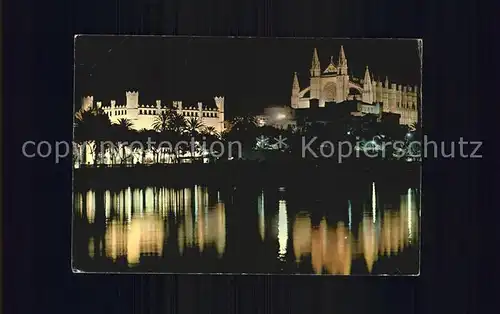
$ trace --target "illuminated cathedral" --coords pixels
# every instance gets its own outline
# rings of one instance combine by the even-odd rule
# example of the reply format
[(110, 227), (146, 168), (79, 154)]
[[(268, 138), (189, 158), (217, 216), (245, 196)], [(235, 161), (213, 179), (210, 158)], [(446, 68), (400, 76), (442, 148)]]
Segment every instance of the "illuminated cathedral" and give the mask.
[(330, 103), (340, 103), (347, 100), (357, 100), (368, 105), (380, 105), (373, 108), (380, 107), (381, 111), (393, 113), (400, 115), (400, 124), (407, 125), (416, 124), (418, 120), (418, 105), (419, 95), (417, 86), (412, 87), (399, 85), (395, 83), (390, 83), (387, 76), (384, 83), (375, 80), (367, 65), (364, 74), (364, 79), (359, 80), (349, 76), (348, 71), (348, 60), (345, 54), (343, 46), (341, 46), (337, 63), (332, 56), (328, 65), (323, 71), (320, 63), (317, 48), (314, 49), (310, 71), (310, 83), (308, 87), (301, 89), (296, 72), (294, 76), (291, 97), (291, 107), (295, 109), (310, 108), (311, 100), (317, 100), (319, 107), (324, 107)]

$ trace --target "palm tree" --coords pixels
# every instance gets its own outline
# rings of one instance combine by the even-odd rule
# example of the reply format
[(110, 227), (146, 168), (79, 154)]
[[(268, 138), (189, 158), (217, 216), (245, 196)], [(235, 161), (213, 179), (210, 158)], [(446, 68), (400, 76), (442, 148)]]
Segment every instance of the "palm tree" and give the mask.
[[(127, 139), (127, 142), (130, 138), (131, 134), (131, 130), (133, 126), (133, 122), (129, 119), (123, 118), (121, 118), (115, 123), (116, 127), (116, 135), (118, 140), (122, 140)], [(121, 156), (120, 160), (122, 165), (125, 161), (126, 163), (127, 158), (132, 156), (127, 156), (126, 151), (126, 146), (124, 143), (120, 143), (121, 151)]]
[(158, 132), (163, 132), (169, 129), (169, 125), (171, 120), (170, 117), (170, 115), (166, 112), (162, 112), (155, 117), (152, 125), (153, 129), (157, 131)]
[(184, 130), (186, 127), (186, 122), (183, 116), (178, 113), (175, 109), (168, 109), (166, 113), (168, 116), (168, 129), (177, 133), (177, 134), (181, 134)]
[(102, 153), (102, 142), (110, 139), (111, 137), (110, 131), (111, 123), (108, 116), (101, 108), (94, 107), (87, 110), (78, 112), (76, 115), (74, 134), (74, 140), (82, 146), (85, 154), (85, 149), (90, 149), (94, 156), (93, 164), (97, 165), (98, 158)]
[(231, 120), (232, 128), (236, 129), (237, 130), (247, 130), (255, 128), (257, 126), (257, 122), (255, 116), (251, 115), (244, 115), (242, 116), (238, 116), (234, 118)]
[(117, 121), (116, 125), (117, 124), (122, 128), (128, 130), (130, 130), (133, 126), (133, 122), (129, 119), (125, 118), (121, 118)]
[(207, 126), (202, 130), (202, 134), (207, 135), (211, 135), (217, 137), (221, 136), (220, 135), (217, 131), (215, 127), (213, 126)]
[(198, 134), (198, 130), (202, 128), (203, 127), (203, 123), (197, 118), (191, 118), (187, 121), (186, 126), (186, 130), (190, 136), (194, 137)]

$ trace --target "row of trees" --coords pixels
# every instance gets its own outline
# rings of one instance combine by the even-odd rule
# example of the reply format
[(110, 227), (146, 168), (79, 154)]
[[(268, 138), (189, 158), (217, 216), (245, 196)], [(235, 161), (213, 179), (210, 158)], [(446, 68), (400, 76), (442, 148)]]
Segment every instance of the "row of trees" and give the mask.
[[(153, 156), (152, 162), (160, 162), (167, 156), (172, 157), (170, 162), (178, 162), (180, 154), (185, 153), (186, 147), (180, 146), (175, 149), (168, 147), (158, 148), (157, 144), (161, 142), (178, 143), (182, 141), (189, 142), (193, 139), (207, 143), (220, 139), (220, 136), (212, 126), (205, 126), (198, 118), (191, 118), (187, 120), (175, 110), (171, 109), (156, 116), (152, 124), (152, 129), (143, 129), (138, 131), (133, 128), (133, 122), (128, 119), (119, 119), (116, 123), (112, 123), (102, 109), (94, 108), (78, 114), (75, 122), (74, 135), (75, 144), (81, 149), (74, 157), (81, 159), (88, 149), (95, 160), (91, 161), (94, 165), (100, 163), (105, 153), (110, 155), (111, 163), (130, 163), (135, 159), (143, 162), (148, 152), (138, 148), (143, 147), (149, 147)], [(135, 148), (129, 146), (133, 142), (142, 144)], [(105, 145), (111, 142), (115, 145)]]
[[(254, 116), (249, 115), (236, 117), (230, 121), (230, 127), (220, 135), (213, 127), (204, 125), (199, 119), (195, 118), (186, 119), (175, 110), (171, 109), (156, 116), (150, 130), (145, 129), (138, 131), (134, 130), (132, 122), (127, 119), (121, 119), (113, 125), (108, 117), (102, 110), (94, 108), (77, 115), (74, 137), (77, 144), (88, 143), (86, 149), (91, 149), (94, 157), (93, 163), (98, 164), (98, 157), (104, 154), (102, 143), (108, 141), (115, 143), (126, 142), (141, 142), (145, 148), (148, 141), (160, 142), (167, 141), (173, 145), (181, 141), (189, 142), (193, 139), (204, 143), (205, 147), (209, 147), (215, 140), (223, 143), (236, 142), (240, 143), (244, 151), (273, 148), (257, 142), (257, 138), (266, 138), (270, 139), (269, 143), (278, 138), (286, 138), (286, 146), (279, 149), (293, 155), (301, 154), (304, 139), (317, 138), (317, 143), (328, 141), (333, 142), (348, 141), (354, 145), (361, 142), (388, 142), (401, 141), (408, 142), (420, 139), (420, 128), (416, 125), (408, 127), (395, 124), (380, 122), (370, 117), (363, 117), (348, 119), (327, 124), (302, 121), (303, 126), (299, 128), (278, 129), (271, 126), (259, 127)], [(145, 156), (147, 152), (138, 150), (131, 150), (125, 143), (108, 152), (111, 156), (112, 163), (131, 163), (131, 159), (139, 160), (146, 163)], [(148, 162), (166, 162), (165, 157), (169, 156), (169, 162), (179, 162), (179, 156), (185, 153), (182, 146), (173, 149), (168, 147), (160, 149), (152, 145), (151, 152), (153, 159)]]
[[(409, 126), (394, 123), (378, 121), (376, 117), (369, 116), (357, 117), (348, 117), (345, 119), (330, 123), (321, 123), (313, 121), (300, 121), (300, 127), (293, 127), (285, 129), (279, 129), (269, 126), (259, 127), (254, 117), (250, 116), (233, 118), (231, 130), (225, 135), (225, 139), (230, 141), (239, 140), (245, 146), (261, 149), (275, 149), (272, 144), (280, 137), (286, 139), (285, 146), (280, 149), (292, 154), (301, 156), (304, 141), (307, 143), (314, 138), (317, 145), (316, 150), (319, 150), (321, 143), (326, 141), (334, 143), (345, 142), (349, 142), (354, 147), (369, 145), (377, 147), (381, 147), (383, 143), (392, 143), (399, 142), (403, 150), (419, 148), (418, 145), (409, 145), (412, 142), (421, 140), (421, 128), (416, 124)], [(384, 156), (392, 156), (394, 152), (385, 151)], [(256, 143), (256, 138), (265, 139), (269, 140)], [(386, 145), (388, 151), (395, 148), (392, 146)], [(415, 155), (420, 152), (415, 151), (411, 151), (411, 155)]]

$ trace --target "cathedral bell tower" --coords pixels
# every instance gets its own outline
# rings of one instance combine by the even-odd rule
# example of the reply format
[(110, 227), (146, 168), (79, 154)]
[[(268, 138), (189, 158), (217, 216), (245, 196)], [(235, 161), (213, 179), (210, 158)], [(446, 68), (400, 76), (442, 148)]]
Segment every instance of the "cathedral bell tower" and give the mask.
[(294, 75), (292, 87), (291, 102), (291, 107), (294, 108), (298, 108), (299, 106), (299, 98), (300, 88), (297, 75), (297, 72), (295, 72)]
[(366, 66), (363, 82), (363, 90), (362, 101), (368, 103), (372, 104), (374, 102), (373, 91), (373, 87), (370, 75), (368, 66)]
[(343, 45), (341, 45), (339, 54), (338, 67), (338, 76), (339, 74), (338, 82), (338, 89), (337, 94), (339, 97), (338, 101), (342, 101), (347, 100), (349, 92), (349, 84), (348, 65), (347, 58), (346, 58), (344, 50)]
[(310, 98), (313, 99), (318, 99), (318, 101), (321, 97), (320, 90), (321, 70), (320, 63), (317, 50), (315, 47), (314, 49), (312, 61), (310, 72), (311, 77), (310, 80)]

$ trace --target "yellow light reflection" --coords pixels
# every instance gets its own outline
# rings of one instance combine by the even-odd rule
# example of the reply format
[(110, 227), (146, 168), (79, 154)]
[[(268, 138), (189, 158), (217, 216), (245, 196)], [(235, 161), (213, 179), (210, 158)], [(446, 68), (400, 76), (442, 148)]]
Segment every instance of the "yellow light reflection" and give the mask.
[(311, 253), (311, 227), (311, 219), (307, 213), (299, 213), (295, 219), (292, 231), (294, 254), (296, 262), (299, 264), (303, 255), (307, 255)]
[(264, 191), (262, 191), (260, 195), (259, 194), (257, 202), (258, 206), (258, 210), (259, 232), (262, 242), (265, 238), (265, 214)]
[(88, 249), (89, 257), (92, 258), (94, 258), (95, 254), (95, 247), (94, 238), (92, 237), (89, 238)]
[(288, 230), (287, 207), (286, 202), (285, 200), (281, 200), (279, 201), (278, 224), (278, 234), (279, 250), (279, 254), (281, 258), (284, 258), (286, 254), (287, 249), (288, 235)]
[(362, 243), (362, 249), (367, 268), (370, 273), (371, 273), (374, 263), (378, 258), (378, 247), (376, 233), (375, 225), (370, 221), (368, 217), (364, 217), (361, 225), (359, 229), (360, 231), (360, 235), (359, 237)]
[(311, 265), (314, 273), (319, 274), (325, 272), (329, 274), (340, 274), (347, 275), (351, 273), (352, 260), (363, 257), (369, 274), (373, 271), (374, 266), (381, 256), (397, 255), (409, 245), (410, 231), (415, 230), (417, 215), (415, 211), (416, 204), (412, 193), (409, 198), (406, 193), (401, 199), (401, 204), (399, 210), (384, 210), (380, 219), (374, 223), (373, 219), (373, 213), (364, 216), (359, 226), (357, 240), (341, 220), (334, 226), (329, 226), (327, 221), (324, 217), (317, 226), (312, 226), (308, 213), (302, 212), (296, 215), (292, 231), (294, 255), (297, 263), (301, 263), (305, 256), (311, 255)]
[(82, 217), (83, 215), (83, 206), (84, 208), (83, 201), (83, 195), (80, 193), (76, 193), (74, 199), (75, 209), (78, 214), (79, 217)]
[(373, 182), (372, 185), (372, 215), (373, 223), (377, 222), (376, 221), (376, 210), (377, 202), (376, 197), (375, 182)]
[(111, 206), (111, 192), (108, 190), (106, 190), (104, 194), (105, 210), (105, 216), (107, 219), (110, 218)]
[(95, 220), (95, 191), (91, 190), (89, 190), (86, 195), (86, 211), (87, 219), (89, 223), (93, 223)]
[(180, 203), (185, 205), (182, 209), (182, 214), (178, 229), (178, 244), (179, 254), (182, 255), (187, 248), (197, 247), (200, 253), (210, 246), (215, 248), (220, 258), (224, 254), (226, 243), (226, 236), (225, 205), (221, 201), (213, 206), (209, 206), (209, 197), (207, 188), (195, 186), (194, 191), (194, 218), (192, 212), (192, 208), (190, 204), (191, 198), (191, 192), (185, 190), (180, 193), (183, 199)]
[(149, 216), (136, 216), (132, 217), (130, 225), (122, 225), (118, 220), (113, 221), (109, 224), (105, 234), (106, 256), (112, 260), (116, 260), (121, 257), (126, 257), (127, 261), (129, 265), (135, 265), (139, 263), (141, 255), (162, 255), (163, 245), (165, 238), (165, 232), (163, 222), (158, 216), (147, 215)]

